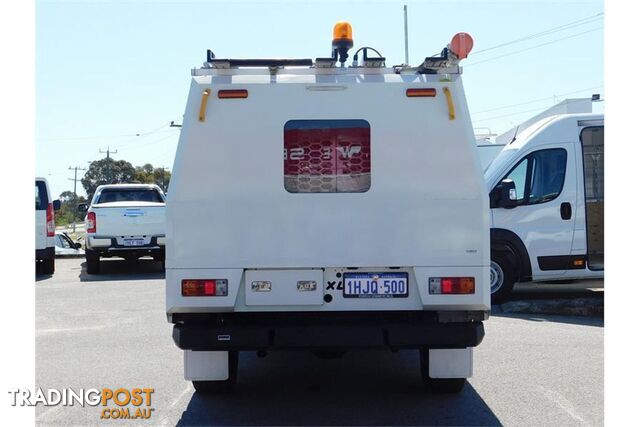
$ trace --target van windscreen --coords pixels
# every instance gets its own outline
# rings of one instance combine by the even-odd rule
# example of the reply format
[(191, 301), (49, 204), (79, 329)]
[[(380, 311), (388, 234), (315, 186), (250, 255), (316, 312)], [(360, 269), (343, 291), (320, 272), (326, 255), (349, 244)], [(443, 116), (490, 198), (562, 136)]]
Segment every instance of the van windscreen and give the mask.
[(321, 193), (366, 192), (371, 186), (370, 125), (366, 120), (290, 120), (284, 126), (284, 186), (289, 193)]
[(161, 195), (155, 189), (146, 189), (134, 188), (126, 189), (106, 189), (102, 191), (96, 204), (115, 202), (124, 202), (133, 201), (148, 202), (163, 203), (164, 201)]

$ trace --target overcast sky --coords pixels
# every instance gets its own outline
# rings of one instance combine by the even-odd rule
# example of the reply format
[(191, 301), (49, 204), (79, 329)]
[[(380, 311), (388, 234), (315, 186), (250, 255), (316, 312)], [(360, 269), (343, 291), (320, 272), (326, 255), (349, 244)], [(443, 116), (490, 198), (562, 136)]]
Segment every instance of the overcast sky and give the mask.
[[(168, 127), (169, 121), (181, 122), (190, 80), (190, 69), (203, 63), (207, 47), (219, 57), (316, 57), (329, 55), (333, 23), (344, 19), (352, 23), (356, 47), (367, 45), (378, 49), (387, 59), (387, 66), (404, 62), (403, 4), (409, 4), (409, 57), (414, 66), (442, 49), (456, 32), (467, 31), (475, 40), (474, 52), (464, 64), (464, 84), (475, 128), (487, 127), (499, 134), (565, 98), (603, 94), (603, 28), (603, 1), (503, 1), (310, 2), (264, 2), (256, 1), (132, 2), (112, 1), (90, 2), (37, 1), (36, 23), (36, 175), (47, 177), (55, 195), (73, 188), (71, 166), (88, 167), (88, 162), (104, 157), (98, 150), (118, 150), (112, 157), (138, 164), (171, 167), (180, 130)], [(594, 110), (603, 110), (602, 102)]]

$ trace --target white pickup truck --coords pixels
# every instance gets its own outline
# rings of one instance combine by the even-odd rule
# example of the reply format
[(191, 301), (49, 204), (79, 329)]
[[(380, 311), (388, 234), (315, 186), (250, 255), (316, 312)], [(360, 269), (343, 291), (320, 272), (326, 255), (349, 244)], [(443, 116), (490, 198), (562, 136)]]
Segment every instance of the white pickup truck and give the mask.
[(79, 211), (87, 213), (85, 218), (86, 236), (86, 248), (85, 253), (87, 274), (96, 274), (100, 272), (100, 257), (119, 257), (129, 260), (136, 260), (144, 256), (151, 256), (164, 265), (165, 253), (165, 195), (158, 185), (146, 184), (115, 184), (98, 186), (90, 205), (83, 204), (79, 205)]

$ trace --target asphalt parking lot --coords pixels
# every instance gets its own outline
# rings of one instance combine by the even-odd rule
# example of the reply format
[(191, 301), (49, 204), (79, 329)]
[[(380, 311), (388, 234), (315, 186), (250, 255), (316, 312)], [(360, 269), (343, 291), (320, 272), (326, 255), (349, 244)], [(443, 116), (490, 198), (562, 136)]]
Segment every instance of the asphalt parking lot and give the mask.
[[(84, 259), (57, 259), (55, 275), (36, 277), (36, 382), (40, 388), (154, 388), (150, 425), (549, 425), (602, 425), (604, 421), (604, 388), (603, 381), (604, 325), (601, 317), (536, 315), (503, 313), (498, 307), (486, 325), (485, 341), (475, 350), (474, 375), (459, 396), (426, 395), (420, 385), (417, 352), (352, 352), (338, 360), (320, 360), (309, 353), (275, 352), (262, 359), (251, 353), (241, 353), (237, 389), (233, 395), (201, 398), (183, 378), (182, 353), (173, 343), (164, 312), (164, 276), (158, 263), (148, 260), (136, 265), (117, 260), (105, 262), (101, 275), (87, 276), (84, 271)], [(37, 425), (94, 425), (100, 423), (100, 407), (71, 407), (54, 406), (36, 408)], [(516, 299), (574, 296), (604, 297), (597, 283), (518, 288)], [(109, 420), (111, 424), (137, 425), (137, 420)]]

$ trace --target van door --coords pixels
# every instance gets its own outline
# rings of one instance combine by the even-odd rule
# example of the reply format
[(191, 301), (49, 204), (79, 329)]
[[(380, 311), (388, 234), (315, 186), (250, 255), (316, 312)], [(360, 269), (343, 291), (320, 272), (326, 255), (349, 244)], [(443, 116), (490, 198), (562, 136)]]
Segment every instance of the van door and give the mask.
[(579, 186), (584, 190), (585, 214), (584, 227), (586, 231), (586, 243), (587, 265), (590, 270), (604, 270), (604, 126), (589, 126), (582, 129), (580, 136), (582, 152), (582, 162), (584, 170), (584, 185)]
[(533, 279), (547, 278), (564, 275), (572, 260), (571, 253), (574, 231), (577, 194), (575, 149), (573, 143), (538, 146), (537, 150), (529, 153), (516, 164), (502, 179), (512, 179), (516, 186), (517, 206), (511, 209), (497, 208), (492, 209), (494, 227), (512, 231), (522, 240), (530, 257)]

